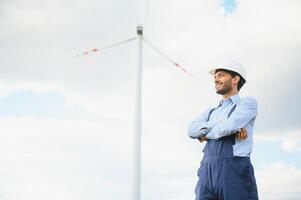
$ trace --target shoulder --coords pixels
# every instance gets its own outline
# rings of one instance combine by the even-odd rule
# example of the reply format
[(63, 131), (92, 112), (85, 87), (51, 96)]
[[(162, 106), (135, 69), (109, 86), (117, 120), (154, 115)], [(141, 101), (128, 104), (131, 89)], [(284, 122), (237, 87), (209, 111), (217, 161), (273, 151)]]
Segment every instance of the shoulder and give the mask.
[(248, 97), (244, 97), (240, 99), (239, 104), (239, 105), (244, 106), (249, 106), (258, 108), (257, 107), (257, 101), (254, 97), (250, 96), (246, 96)]
[(246, 96), (248, 97), (244, 97), (240, 99), (240, 102), (246, 103), (245, 102), (249, 103), (253, 103), (257, 104), (257, 101), (254, 97), (250, 96)]

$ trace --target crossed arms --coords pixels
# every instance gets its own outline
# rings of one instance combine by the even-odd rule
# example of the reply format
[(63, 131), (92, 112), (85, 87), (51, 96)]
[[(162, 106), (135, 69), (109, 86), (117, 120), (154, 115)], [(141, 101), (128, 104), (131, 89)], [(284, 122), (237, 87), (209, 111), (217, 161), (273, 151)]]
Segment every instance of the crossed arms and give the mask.
[(187, 127), (187, 131), (190, 138), (202, 140), (209, 139), (218, 139), (225, 136), (233, 134), (237, 134), (238, 137), (242, 136), (244, 137), (240, 139), (244, 139), (246, 134), (247, 134), (245, 129), (243, 129), (247, 124), (257, 116), (257, 103), (255, 99), (251, 97), (246, 97), (248, 98), (241, 99), (239, 103), (237, 104), (236, 108), (230, 117), (214, 124), (211, 120), (207, 121), (208, 115), (210, 111), (209, 109), (201, 115), (196, 119), (190, 122)]

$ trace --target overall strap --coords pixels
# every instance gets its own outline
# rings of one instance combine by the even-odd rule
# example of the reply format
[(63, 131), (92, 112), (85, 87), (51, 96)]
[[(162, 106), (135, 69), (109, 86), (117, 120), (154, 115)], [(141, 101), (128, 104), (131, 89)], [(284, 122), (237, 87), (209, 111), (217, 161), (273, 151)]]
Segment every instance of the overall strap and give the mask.
[(212, 108), (209, 113), (208, 115), (207, 122), (210, 120), (210, 117), (212, 113), (216, 108)]
[(236, 108), (236, 103), (231, 109), (229, 113), (228, 114), (228, 119), (230, 117), (233, 112)]
[(207, 121), (211, 120), (210, 119), (210, 117), (213, 111), (219, 107), (221, 106), (221, 104), (216, 107), (211, 109), (208, 115)]
[[(233, 106), (228, 114), (228, 119), (230, 117), (233, 112), (236, 108), (236, 105), (238, 104), (234, 104), (234, 106)], [(229, 136), (231, 138), (232, 144), (233, 145), (235, 145), (235, 135), (233, 134)]]

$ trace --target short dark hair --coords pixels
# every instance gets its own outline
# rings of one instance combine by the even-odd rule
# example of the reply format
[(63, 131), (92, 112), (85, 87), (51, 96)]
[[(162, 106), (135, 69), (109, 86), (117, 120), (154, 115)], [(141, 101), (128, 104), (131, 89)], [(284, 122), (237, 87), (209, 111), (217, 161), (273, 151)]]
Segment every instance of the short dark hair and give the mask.
[(221, 69), (216, 69), (215, 72), (216, 73), (219, 71), (223, 71), (230, 74), (233, 79), (237, 74), (239, 76), (240, 78), (240, 79), (237, 86), (238, 91), (240, 91), (240, 90), (242, 87), (246, 82), (246, 81), (241, 75), (236, 72), (230, 70), (219, 68)]

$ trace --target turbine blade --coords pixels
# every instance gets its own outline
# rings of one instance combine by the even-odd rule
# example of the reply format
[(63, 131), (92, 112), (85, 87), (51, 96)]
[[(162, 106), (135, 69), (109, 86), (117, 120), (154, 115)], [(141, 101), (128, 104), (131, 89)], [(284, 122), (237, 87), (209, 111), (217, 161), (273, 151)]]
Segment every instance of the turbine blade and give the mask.
[(164, 58), (170, 62), (178, 68), (184, 72), (192, 77), (194, 77), (194, 75), (192, 74), (184, 68), (178, 63), (176, 62), (160, 50), (156, 47), (148, 40), (145, 38), (143, 38), (143, 39), (149, 47), (155, 51)]
[(144, 16), (143, 23), (145, 26), (147, 19), (148, 21), (149, 10), (150, 4), (150, 0), (146, 0), (146, 4)]
[(75, 55), (74, 57), (78, 57), (94, 53), (96, 53), (103, 50), (115, 47), (126, 43), (132, 41), (136, 39), (136, 37), (134, 37), (120, 42), (118, 42), (111, 44), (108, 45), (100, 48), (94, 48), (88, 51), (85, 51), (80, 54)]

